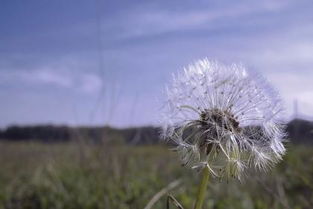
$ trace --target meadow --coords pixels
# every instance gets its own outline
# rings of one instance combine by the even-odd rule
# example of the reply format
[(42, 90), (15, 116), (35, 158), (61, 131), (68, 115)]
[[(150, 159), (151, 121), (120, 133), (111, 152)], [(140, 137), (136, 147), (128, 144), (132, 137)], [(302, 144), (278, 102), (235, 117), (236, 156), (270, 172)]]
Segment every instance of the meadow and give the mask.
[[(156, 194), (175, 182), (181, 182), (169, 191), (185, 208), (192, 208), (199, 178), (199, 174), (180, 165), (175, 153), (171, 152), (167, 147), (160, 145), (133, 146), (104, 144), (100, 145), (89, 145), (77, 143), (68, 143), (52, 144), (17, 142), (0, 142), (0, 208), (9, 209), (120, 209), (143, 209)], [(313, 209), (313, 147), (289, 144), (287, 154), (282, 162), (269, 173), (250, 173), (244, 182), (239, 182), (233, 179), (226, 181), (219, 181), (219, 179), (211, 179), (207, 194), (204, 208), (225, 209), (287, 209)], [(166, 193), (158, 199), (152, 208), (159, 209), (166, 209)], [(171, 208), (176, 208), (172, 204)]]

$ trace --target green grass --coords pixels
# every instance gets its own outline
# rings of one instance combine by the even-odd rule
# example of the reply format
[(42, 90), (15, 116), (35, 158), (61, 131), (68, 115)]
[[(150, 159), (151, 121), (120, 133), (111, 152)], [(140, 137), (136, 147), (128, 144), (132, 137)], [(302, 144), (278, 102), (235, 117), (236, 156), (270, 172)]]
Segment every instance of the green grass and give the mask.
[[(45, 209), (59, 208), (72, 209), (95, 209), (99, 208), (112, 209), (142, 209), (155, 194), (170, 183), (177, 179), (181, 179), (183, 184), (170, 192), (186, 208), (192, 208), (199, 180), (199, 174), (180, 166), (175, 154), (161, 146), (111, 146), (107, 145), (97, 146), (81, 146), (74, 144), (62, 144), (52, 145), (21, 143), (0, 143), (0, 208), (20, 209), (24, 208)], [(204, 208), (225, 209), (262, 209), (275, 208), (308, 209), (313, 208), (313, 147), (290, 146), (283, 162), (270, 172), (266, 174), (252, 173), (248, 179), (241, 183), (235, 180), (220, 182), (216, 179), (211, 180), (207, 194)], [(166, 198), (164, 195), (153, 207), (157, 209), (165, 208)]]

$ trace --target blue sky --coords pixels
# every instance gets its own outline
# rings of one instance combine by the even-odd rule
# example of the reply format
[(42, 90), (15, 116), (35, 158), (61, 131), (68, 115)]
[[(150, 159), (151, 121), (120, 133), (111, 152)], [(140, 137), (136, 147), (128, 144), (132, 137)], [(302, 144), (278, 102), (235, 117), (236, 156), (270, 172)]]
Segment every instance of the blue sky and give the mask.
[(15, 124), (33, 124), (46, 123), (80, 125), (99, 125), (108, 124), (119, 127), (156, 124), (164, 86), (171, 79), (171, 75), (197, 59), (205, 57), (227, 63), (240, 62), (252, 69), (260, 72), (280, 91), (286, 105), (288, 117), (293, 114), (293, 101), (297, 98), (300, 114), (313, 117), (313, 2), (308, 0), (291, 1), (287, 0), (281, 1), (274, 0), (258, 1), (186, 1), (176, 0), (170, 1), (162, 0), (158, 1), (96, 0), (91, 1), (75, 0), (29, 0), (25, 1), (13, 0), (1, 0), (0, 8), (0, 127)]

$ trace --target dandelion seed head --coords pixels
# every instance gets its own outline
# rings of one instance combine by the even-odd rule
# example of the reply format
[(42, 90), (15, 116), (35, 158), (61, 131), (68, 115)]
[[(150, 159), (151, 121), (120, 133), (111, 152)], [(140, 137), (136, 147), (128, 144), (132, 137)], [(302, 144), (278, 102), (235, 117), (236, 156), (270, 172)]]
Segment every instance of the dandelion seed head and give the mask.
[(166, 93), (167, 98), (164, 113), (162, 117), (162, 138), (172, 141), (184, 165), (192, 167), (198, 167), (206, 163), (214, 175), (240, 178), (246, 168), (251, 167), (266, 171), (281, 159), (285, 151), (283, 143), (285, 135), (282, 114), (282, 103), (279, 96), (269, 83), (258, 74), (247, 71), (245, 67), (237, 64), (227, 65), (203, 59), (184, 69), (183, 73), (174, 75), (172, 84), (167, 88)]

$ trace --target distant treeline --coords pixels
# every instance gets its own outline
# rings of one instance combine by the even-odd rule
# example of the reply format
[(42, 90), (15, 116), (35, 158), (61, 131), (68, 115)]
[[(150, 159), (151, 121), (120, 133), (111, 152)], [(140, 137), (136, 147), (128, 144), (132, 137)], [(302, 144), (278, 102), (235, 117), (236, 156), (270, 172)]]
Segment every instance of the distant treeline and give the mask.
[(11, 126), (3, 130), (0, 130), (0, 140), (19, 141), (39, 141), (48, 143), (61, 142), (78, 141), (90, 143), (97, 143), (108, 142), (112, 143), (143, 144), (153, 144), (159, 142), (159, 129), (155, 127), (150, 127), (130, 128), (120, 129), (108, 127), (72, 127), (66, 126), (44, 125), (38, 125), (34, 126)]
[[(108, 127), (71, 127), (65, 126), (43, 125), (38, 126), (11, 126), (3, 130), (0, 130), (0, 140), (19, 141), (39, 141), (48, 143), (76, 141), (83, 141), (89, 143), (99, 143), (108, 142), (112, 143), (141, 144), (151, 144), (160, 143), (159, 134), (159, 128), (155, 127), (143, 127), (119, 129)], [(288, 139), (292, 142), (298, 144), (313, 144), (313, 122), (297, 119), (295, 119), (287, 124)]]

